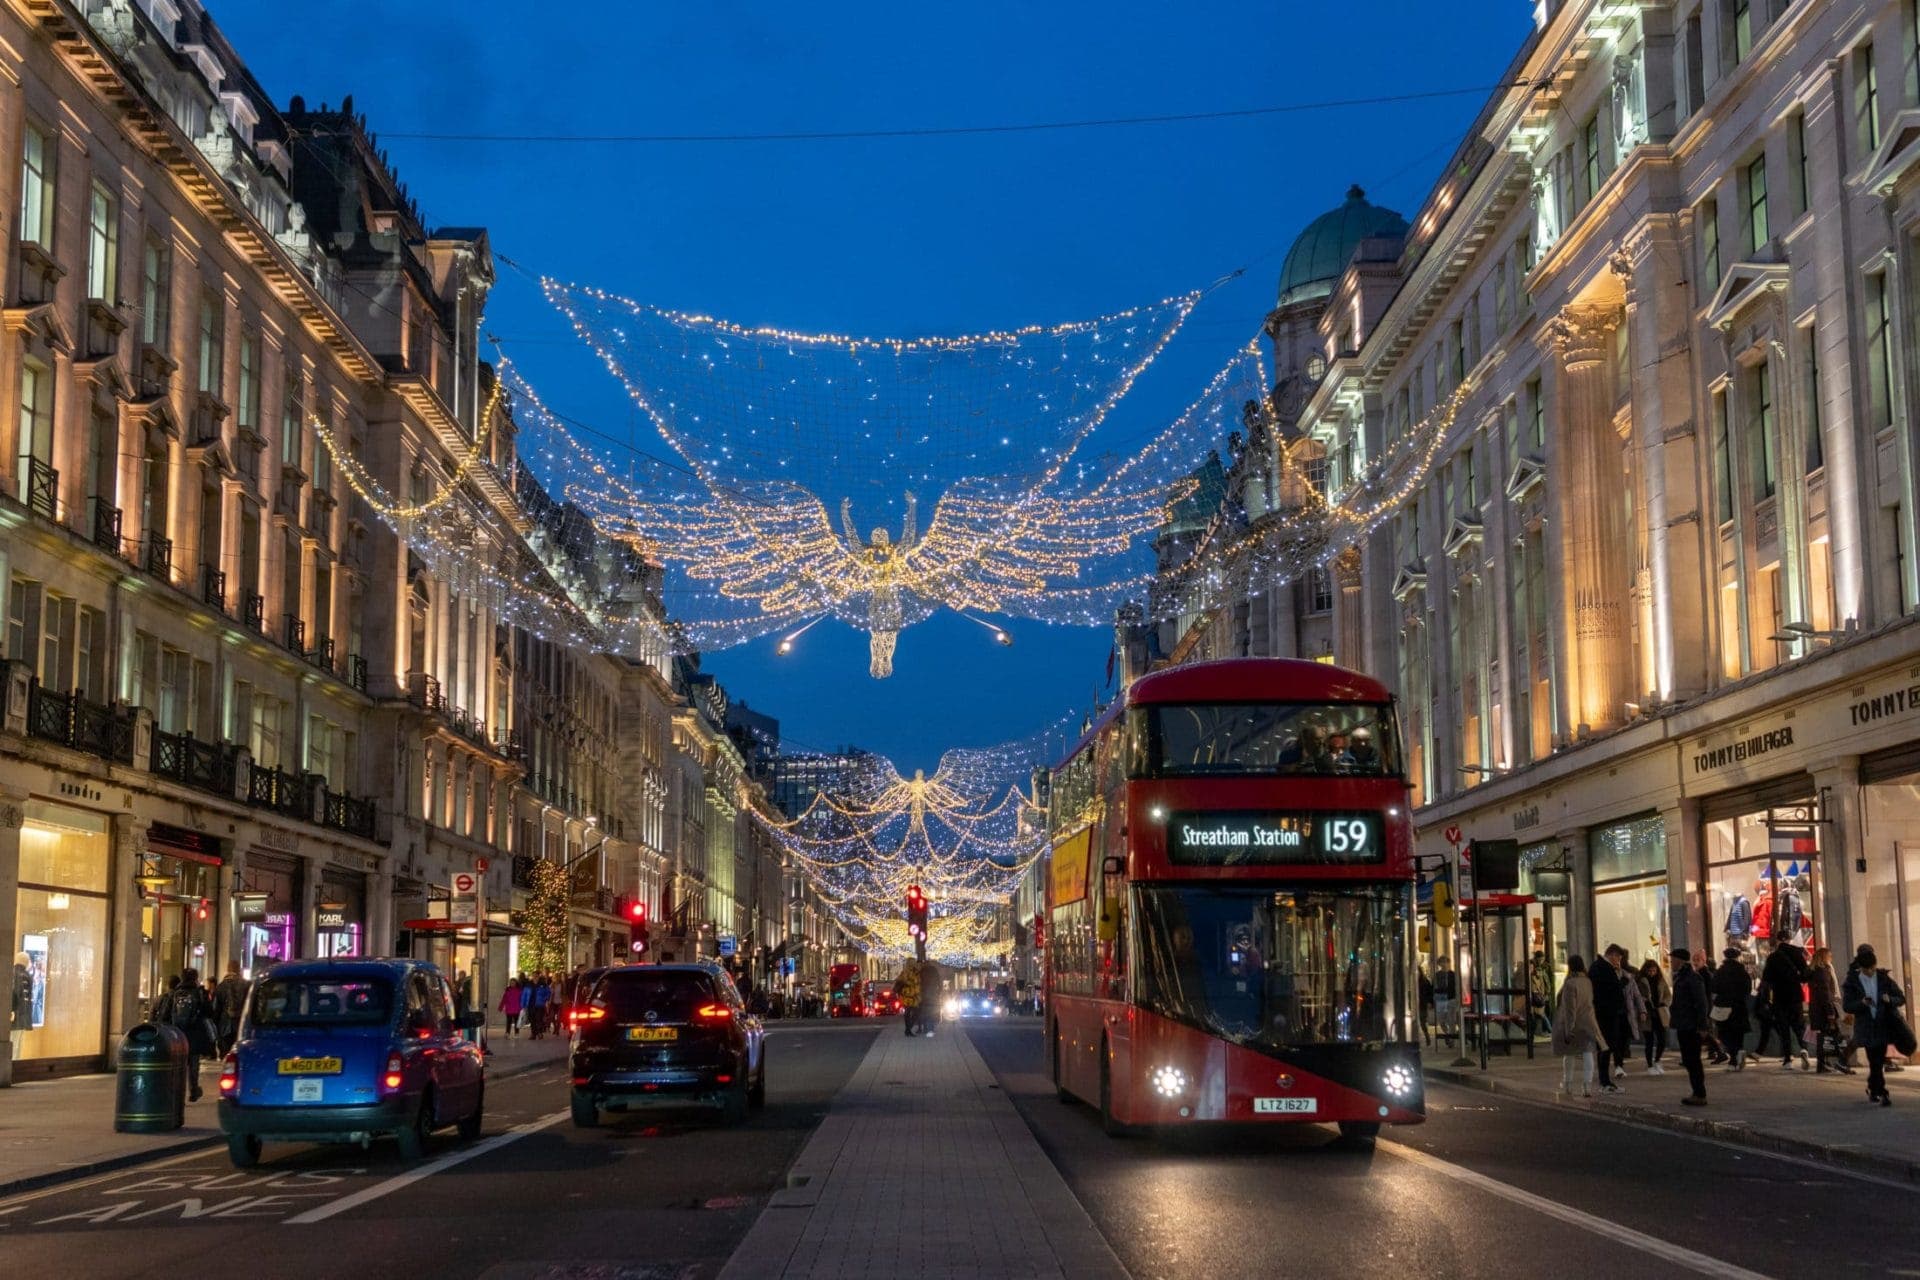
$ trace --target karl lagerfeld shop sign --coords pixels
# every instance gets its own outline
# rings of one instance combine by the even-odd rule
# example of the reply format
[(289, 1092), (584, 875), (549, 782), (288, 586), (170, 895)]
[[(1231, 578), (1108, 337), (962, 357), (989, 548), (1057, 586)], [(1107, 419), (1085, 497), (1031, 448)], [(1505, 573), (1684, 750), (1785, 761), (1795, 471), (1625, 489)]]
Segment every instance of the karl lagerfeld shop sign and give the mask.
[(1752, 735), (1723, 746), (1710, 748), (1694, 753), (1693, 768), (1696, 774), (1706, 773), (1750, 760), (1791, 746), (1795, 743), (1792, 726), (1783, 727)]

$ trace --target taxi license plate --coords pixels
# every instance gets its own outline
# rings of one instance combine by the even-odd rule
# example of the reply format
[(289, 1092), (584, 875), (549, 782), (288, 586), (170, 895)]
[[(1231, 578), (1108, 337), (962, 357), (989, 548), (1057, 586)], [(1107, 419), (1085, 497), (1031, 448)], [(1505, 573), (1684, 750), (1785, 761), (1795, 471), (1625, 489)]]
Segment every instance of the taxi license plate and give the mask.
[(341, 1073), (343, 1069), (342, 1059), (336, 1057), (298, 1057), (279, 1059), (278, 1064), (278, 1074), (299, 1076), (318, 1075), (336, 1075)]
[(672, 1041), (677, 1039), (679, 1029), (671, 1027), (629, 1027), (626, 1035), (629, 1041), (647, 1042)]
[(1254, 1099), (1253, 1111), (1257, 1114), (1313, 1114), (1317, 1112), (1317, 1099), (1309, 1097), (1262, 1098), (1258, 1097)]

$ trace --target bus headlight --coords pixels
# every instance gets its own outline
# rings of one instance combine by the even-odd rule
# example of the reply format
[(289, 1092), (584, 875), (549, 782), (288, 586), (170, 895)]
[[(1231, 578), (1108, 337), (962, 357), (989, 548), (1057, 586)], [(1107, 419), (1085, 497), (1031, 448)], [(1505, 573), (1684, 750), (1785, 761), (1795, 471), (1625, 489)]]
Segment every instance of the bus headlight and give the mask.
[(1150, 1081), (1155, 1091), (1167, 1098), (1175, 1098), (1186, 1090), (1188, 1082), (1184, 1072), (1171, 1065), (1163, 1065), (1151, 1074)]
[(1388, 1092), (1397, 1097), (1403, 1097), (1411, 1093), (1415, 1084), (1414, 1073), (1403, 1064), (1394, 1064), (1387, 1069), (1383, 1077), (1383, 1084)]

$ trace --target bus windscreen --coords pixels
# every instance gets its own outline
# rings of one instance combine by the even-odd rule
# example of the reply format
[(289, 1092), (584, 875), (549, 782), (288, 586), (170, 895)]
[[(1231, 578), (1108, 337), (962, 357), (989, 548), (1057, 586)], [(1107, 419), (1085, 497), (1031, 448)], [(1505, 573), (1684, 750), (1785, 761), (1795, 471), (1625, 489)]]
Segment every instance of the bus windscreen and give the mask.
[(1355, 703), (1345, 704), (1246, 703), (1149, 706), (1137, 709), (1133, 737), (1140, 755), (1132, 772), (1138, 777), (1316, 776), (1399, 776), (1398, 736), (1391, 706)]

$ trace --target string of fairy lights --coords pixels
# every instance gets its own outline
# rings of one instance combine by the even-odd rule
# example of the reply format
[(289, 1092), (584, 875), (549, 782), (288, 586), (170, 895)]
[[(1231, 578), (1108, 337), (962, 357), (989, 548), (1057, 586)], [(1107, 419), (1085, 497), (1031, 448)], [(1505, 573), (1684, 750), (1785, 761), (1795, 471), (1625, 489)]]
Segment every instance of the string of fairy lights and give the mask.
[[(1256, 339), (1236, 350), (1189, 405), (1143, 440), (1112, 441), (1101, 427), (1195, 309), (1202, 290), (1076, 323), (927, 338), (865, 338), (746, 326), (541, 278), (539, 285), (676, 455), (662, 458), (556, 411), (504, 353), (471, 442), (436, 470), (417, 463), (405, 500), (323, 422), (313, 429), (355, 497), (454, 595), (550, 642), (637, 658), (726, 647), (777, 634), (781, 654), (829, 618), (869, 633), (871, 675), (889, 676), (900, 632), (946, 608), (1009, 640), (1000, 617), (1078, 626), (1108, 625), (1123, 604), (1150, 622), (1210, 609), (1233, 591), (1255, 596), (1329, 565), (1401, 509), (1426, 480), (1474, 386), (1468, 380), (1328, 496), (1296, 470), (1297, 441), (1275, 448), (1275, 490), (1255, 513), (1202, 482), (1227, 439), (1237, 448), (1270, 446), (1269, 377)], [(908, 776), (871, 757), (793, 818), (754, 815), (844, 928), (883, 963), (912, 953), (900, 906), (911, 883), (934, 899), (928, 954), (956, 964), (982, 963), (995, 955), (994, 914), (1047, 846), (1045, 813), (1022, 779), (1038, 759), (1032, 741), (984, 751), (948, 752), (933, 773)], [(862, 535), (856, 516), (886, 509), (888, 523)], [(496, 448), (503, 425), (511, 428), (512, 449)]]

